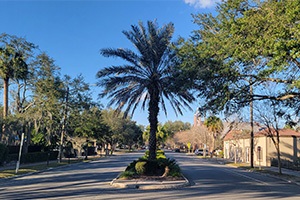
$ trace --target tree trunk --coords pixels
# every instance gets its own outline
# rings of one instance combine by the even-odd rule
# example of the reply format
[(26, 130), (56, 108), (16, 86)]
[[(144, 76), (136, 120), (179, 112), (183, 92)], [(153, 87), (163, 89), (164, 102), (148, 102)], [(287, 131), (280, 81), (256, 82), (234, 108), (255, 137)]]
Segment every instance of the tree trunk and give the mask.
[(278, 173), (281, 174), (282, 174), (281, 160), (280, 151), (279, 143), (277, 149), (276, 147), (277, 151), (278, 165)]
[(275, 146), (277, 151), (278, 165), (278, 170), (279, 174), (282, 174), (281, 162), (280, 147), (280, 141), (279, 132), (277, 128), (276, 131), (276, 141), (277, 139), (276, 144)]
[(31, 130), (30, 132), (31, 128), (31, 124), (29, 121), (26, 127), (25, 123), (23, 126), (24, 126), (24, 131), (26, 138), (26, 142), (23, 147), (24, 153), (25, 154), (29, 153), (28, 152), (28, 148), (31, 140)]
[[(9, 87), (8, 89), (9, 82), (9, 78), (4, 78), (3, 81), (3, 85), (4, 89), (3, 94), (3, 117), (4, 121), (7, 117), (8, 113), (8, 93)], [(5, 120), (3, 124), (2, 127), (2, 132), (1, 139), (2, 143), (7, 143), (8, 139), (7, 141), (7, 128), (5, 122), (6, 124)]]
[(154, 89), (155, 90), (150, 90), (150, 98), (149, 107), (148, 109), (149, 115), (148, 119), (150, 124), (150, 128), (149, 145), (149, 160), (155, 160), (156, 158), (156, 143), (157, 143), (156, 139), (156, 135), (158, 123), (159, 104), (159, 96), (158, 91)]
[(5, 78), (3, 84), (4, 89), (3, 96), (3, 118), (5, 119), (7, 117), (8, 113), (8, 93), (9, 87), (8, 89), (9, 79), (7, 78)]

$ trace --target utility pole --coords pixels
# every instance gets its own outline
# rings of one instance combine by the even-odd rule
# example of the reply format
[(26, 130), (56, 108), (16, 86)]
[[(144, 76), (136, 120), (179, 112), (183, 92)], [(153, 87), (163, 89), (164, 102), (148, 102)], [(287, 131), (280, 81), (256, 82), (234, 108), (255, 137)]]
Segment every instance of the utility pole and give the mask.
[(252, 81), (250, 81), (250, 99), (251, 97), (250, 102), (250, 123), (251, 127), (250, 140), (250, 155), (251, 153), (250, 160), (250, 167), (253, 168), (254, 168), (254, 131), (253, 114), (253, 92)]

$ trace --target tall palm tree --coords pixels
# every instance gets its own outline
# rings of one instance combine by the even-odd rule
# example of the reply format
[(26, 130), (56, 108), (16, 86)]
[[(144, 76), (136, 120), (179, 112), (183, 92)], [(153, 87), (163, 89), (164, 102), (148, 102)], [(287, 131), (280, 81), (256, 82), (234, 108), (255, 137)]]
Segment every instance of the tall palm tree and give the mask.
[(221, 119), (215, 116), (211, 116), (207, 118), (204, 122), (204, 124), (211, 133), (212, 135), (213, 143), (213, 147), (211, 148), (212, 152), (215, 148), (215, 141), (217, 137), (221, 132), (223, 129), (223, 124)]
[[(6, 119), (8, 112), (8, 97), (9, 83), (10, 79), (22, 79), (22, 80), (26, 79), (28, 72), (28, 66), (26, 60), (30, 55), (33, 48), (37, 48), (33, 44), (26, 41), (25, 39), (10, 35), (4, 33), (0, 35), (0, 76), (3, 80), (3, 89), (4, 87), (3, 96), (3, 118)], [(3, 131), (1, 139), (3, 142), (5, 139), (5, 135), (6, 129), (4, 123), (3, 127)]]
[(138, 25), (132, 25), (130, 31), (122, 31), (127, 38), (135, 46), (136, 51), (120, 48), (116, 49), (108, 48), (100, 50), (102, 55), (108, 57), (118, 57), (125, 60), (126, 64), (117, 66), (113, 66), (105, 68), (97, 73), (97, 78), (99, 79), (98, 86), (104, 87), (104, 91), (99, 95), (103, 97), (107, 96), (110, 100), (107, 106), (116, 105), (118, 110), (122, 110), (125, 106), (125, 116), (131, 111), (131, 116), (141, 102), (142, 109), (148, 108), (148, 118), (150, 125), (149, 150), (149, 159), (153, 161), (156, 157), (156, 135), (158, 123), (158, 115), (161, 108), (167, 116), (165, 100), (169, 101), (176, 114), (182, 114), (182, 110), (185, 106), (191, 109), (189, 105), (194, 99), (190, 92), (179, 87), (176, 83), (176, 77), (179, 72), (176, 68), (176, 64), (177, 60), (175, 52), (171, 49), (171, 40), (174, 30), (174, 25), (170, 23), (160, 28), (155, 21), (148, 21), (146, 28), (141, 21)]

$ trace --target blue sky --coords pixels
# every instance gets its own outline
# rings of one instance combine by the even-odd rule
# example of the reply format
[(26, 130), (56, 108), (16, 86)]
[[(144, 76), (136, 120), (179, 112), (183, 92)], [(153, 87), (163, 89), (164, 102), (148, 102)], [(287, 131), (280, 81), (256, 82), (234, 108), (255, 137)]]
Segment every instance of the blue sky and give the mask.
[[(69, 74), (72, 78), (82, 73), (87, 83), (93, 84), (97, 81), (95, 77), (96, 73), (101, 69), (116, 63), (121, 63), (121, 60), (117, 60), (103, 57), (98, 53), (100, 49), (109, 47), (118, 48), (120, 47), (133, 48), (122, 33), (123, 30), (129, 30), (131, 25), (136, 24), (140, 21), (157, 20), (158, 25), (161, 25), (173, 22), (175, 26), (174, 40), (180, 36), (186, 38), (190, 36), (192, 31), (198, 28), (193, 24), (191, 14), (207, 12), (213, 12), (214, 5), (217, 0), (106, 0), (68, 0), (64, 1), (52, 0), (37, 0), (33, 1), (25, 0), (0, 0), (0, 16), (1, 22), (0, 29), (0, 33), (6, 33), (23, 37), (39, 46), (40, 50), (45, 52), (57, 62), (55, 62), (61, 69), (61, 75)], [(162, 113), (158, 119), (163, 123), (168, 120), (174, 121), (179, 120), (192, 123), (194, 111), (188, 111), (182, 116), (176, 117), (174, 112), (170, 110), (166, 118)], [(139, 124), (147, 125), (147, 111), (137, 110), (133, 118)], [(101, 88), (93, 87), (93, 95), (95, 99)], [(106, 106), (106, 100), (102, 98), (101, 102)], [(193, 106), (196, 111), (197, 106), (196, 102)]]

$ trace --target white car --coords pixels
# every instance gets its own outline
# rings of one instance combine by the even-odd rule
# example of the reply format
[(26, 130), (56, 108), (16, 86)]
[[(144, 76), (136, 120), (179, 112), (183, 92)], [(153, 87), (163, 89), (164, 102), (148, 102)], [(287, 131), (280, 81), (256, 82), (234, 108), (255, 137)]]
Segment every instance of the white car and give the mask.
[[(196, 149), (194, 153), (196, 154), (194, 155), (198, 155), (203, 156), (204, 154), (204, 153), (203, 149)], [(206, 150), (206, 155), (209, 155), (209, 153), (207, 149)]]

